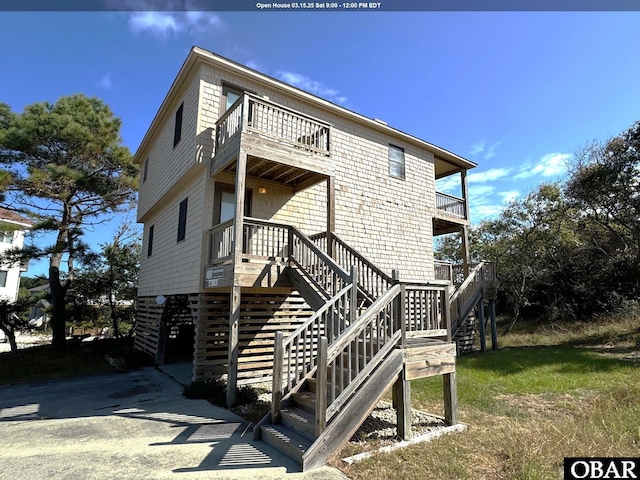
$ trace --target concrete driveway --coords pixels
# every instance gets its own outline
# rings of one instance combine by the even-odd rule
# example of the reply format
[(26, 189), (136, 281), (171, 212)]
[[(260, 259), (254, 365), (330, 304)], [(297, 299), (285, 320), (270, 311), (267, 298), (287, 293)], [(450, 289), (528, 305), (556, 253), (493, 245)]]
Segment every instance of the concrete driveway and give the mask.
[(0, 387), (0, 478), (23, 479), (201, 479), (233, 479), (237, 478), (268, 479), (276, 478), (299, 479), (345, 479), (343, 474), (327, 467), (302, 474), (297, 464), (264, 443), (252, 441), (251, 425), (233, 413), (202, 400), (190, 400), (183, 398), (180, 384), (154, 368), (145, 369), (125, 374), (106, 374), (74, 379)]

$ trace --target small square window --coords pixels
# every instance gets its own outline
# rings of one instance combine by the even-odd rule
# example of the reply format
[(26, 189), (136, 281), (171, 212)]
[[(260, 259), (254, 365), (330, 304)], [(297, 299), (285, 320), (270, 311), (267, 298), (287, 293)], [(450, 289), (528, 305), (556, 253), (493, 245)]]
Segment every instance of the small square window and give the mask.
[(180, 203), (179, 212), (179, 217), (178, 230), (177, 241), (179, 242), (185, 239), (186, 233), (187, 208), (188, 204), (188, 198), (186, 198)]
[(393, 177), (401, 179), (405, 179), (405, 153), (403, 148), (392, 145), (389, 145), (389, 174)]
[(183, 102), (176, 112), (175, 119), (174, 142), (174, 147), (178, 144), (181, 139), (182, 122), (183, 116)]
[(12, 231), (0, 231), (0, 242), (5, 243), (12, 244), (14, 237), (14, 232)]

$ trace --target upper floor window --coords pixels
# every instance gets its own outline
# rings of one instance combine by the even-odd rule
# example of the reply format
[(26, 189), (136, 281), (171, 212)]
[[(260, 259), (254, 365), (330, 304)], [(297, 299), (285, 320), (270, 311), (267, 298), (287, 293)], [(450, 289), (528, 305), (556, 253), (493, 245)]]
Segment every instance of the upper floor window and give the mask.
[(401, 179), (405, 179), (405, 153), (403, 148), (389, 144), (389, 174), (393, 177)]
[(144, 163), (143, 170), (143, 183), (147, 180), (148, 170), (149, 159), (147, 158)]
[(183, 102), (179, 107), (176, 112), (175, 118), (174, 141), (174, 147), (178, 144), (181, 139), (182, 124), (183, 114)]
[(14, 236), (14, 232), (12, 231), (0, 231), (0, 242), (5, 243), (12, 244), (13, 242)]
[(147, 255), (149, 258), (152, 254), (153, 249), (154, 231), (154, 225), (151, 225), (149, 229), (148, 238), (148, 242)]
[(239, 88), (227, 85), (223, 85), (222, 94), (222, 100), (221, 104), (223, 108), (220, 113), (221, 115), (229, 109), (242, 95), (243, 91)]
[(179, 242), (185, 239), (186, 233), (187, 208), (188, 206), (188, 197), (181, 202), (180, 201), (179, 213), (179, 217), (178, 228), (177, 241)]

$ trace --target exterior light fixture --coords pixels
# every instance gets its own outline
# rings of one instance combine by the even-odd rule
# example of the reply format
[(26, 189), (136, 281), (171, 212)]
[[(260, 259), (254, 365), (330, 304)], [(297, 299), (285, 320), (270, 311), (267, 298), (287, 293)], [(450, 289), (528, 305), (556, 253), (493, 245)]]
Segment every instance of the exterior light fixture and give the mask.
[(264, 187), (259, 187), (257, 190), (259, 194), (265, 194), (267, 193), (267, 189)]

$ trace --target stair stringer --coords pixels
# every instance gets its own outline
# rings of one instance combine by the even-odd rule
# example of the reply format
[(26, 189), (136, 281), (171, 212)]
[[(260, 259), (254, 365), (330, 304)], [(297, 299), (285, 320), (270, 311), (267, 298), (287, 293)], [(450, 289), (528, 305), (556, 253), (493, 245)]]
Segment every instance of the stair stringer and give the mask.
[(304, 271), (296, 266), (290, 266), (287, 270), (290, 279), (293, 286), (303, 297), (308, 303), (311, 308), (315, 311), (319, 310), (328, 300), (322, 293), (312, 286), (312, 282), (304, 276)]
[(302, 467), (304, 471), (319, 467), (325, 464), (355, 433), (372, 411), (383, 396), (396, 381), (403, 368), (404, 360), (404, 354), (402, 349), (397, 348), (392, 350), (349, 401), (340, 410), (334, 417), (323, 432), (314, 442), (304, 455)]

